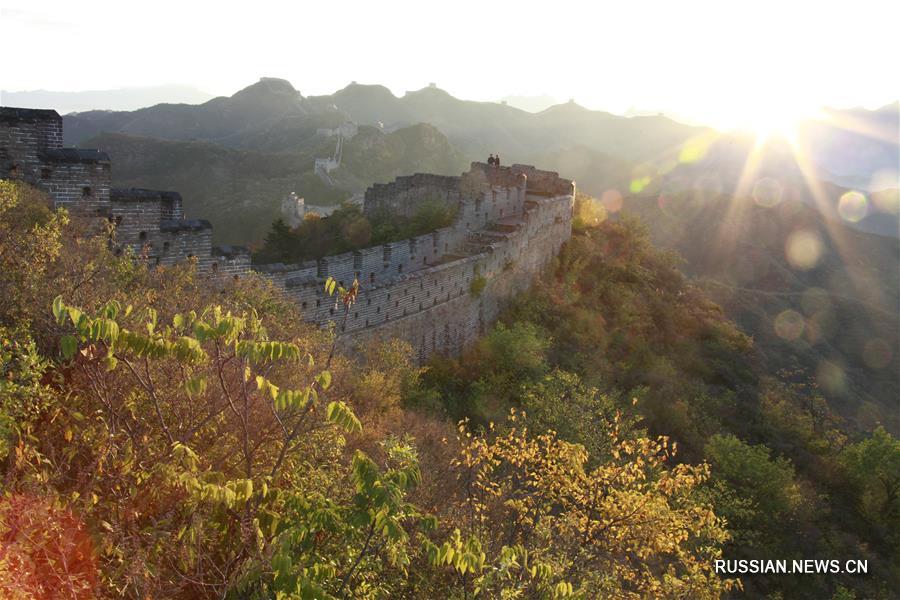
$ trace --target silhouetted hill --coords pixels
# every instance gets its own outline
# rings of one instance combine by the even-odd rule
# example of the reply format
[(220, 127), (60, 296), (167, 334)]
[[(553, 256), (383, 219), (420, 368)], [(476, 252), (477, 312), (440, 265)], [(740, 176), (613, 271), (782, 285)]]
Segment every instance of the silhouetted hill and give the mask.
[(113, 132), (175, 140), (189, 140), (193, 139), (226, 142), (230, 138), (275, 124), (282, 119), (306, 115), (308, 111), (303, 97), (285, 80), (265, 78), (229, 97), (218, 97), (199, 105), (175, 104), (161, 104), (131, 112), (115, 111), (92, 111), (65, 116), (65, 143), (78, 145), (88, 138), (101, 132)]
[(590, 110), (573, 103), (559, 104), (535, 114), (505, 104), (461, 100), (438, 88), (428, 87), (397, 97), (384, 87), (353, 84), (331, 95), (314, 97), (309, 100), (321, 107), (333, 105), (353, 119), (362, 123), (382, 122), (388, 128), (426, 121), (441, 130), (462, 151), (474, 157), (493, 152), (509, 155), (510, 161), (534, 162), (534, 157), (546, 152), (559, 151), (577, 145), (620, 158), (633, 159), (648, 159), (706, 130), (684, 125), (663, 117), (624, 118), (600, 111)]
[(503, 97), (501, 101), (519, 109), (534, 113), (539, 112), (559, 103), (559, 101), (547, 94), (536, 96), (508, 95)]

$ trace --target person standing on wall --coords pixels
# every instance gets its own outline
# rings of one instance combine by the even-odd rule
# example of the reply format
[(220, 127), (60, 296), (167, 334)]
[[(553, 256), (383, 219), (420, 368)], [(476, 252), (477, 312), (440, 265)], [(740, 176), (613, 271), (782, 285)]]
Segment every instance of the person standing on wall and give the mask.
[(487, 162), (490, 166), (494, 166), (495, 164), (495, 159), (493, 154), (491, 154)]

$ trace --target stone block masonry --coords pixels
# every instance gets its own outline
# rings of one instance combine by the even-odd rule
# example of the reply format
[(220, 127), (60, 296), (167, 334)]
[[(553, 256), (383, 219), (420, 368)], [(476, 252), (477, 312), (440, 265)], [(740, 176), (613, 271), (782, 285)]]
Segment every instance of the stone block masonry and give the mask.
[[(324, 292), (324, 281), (330, 276), (347, 288), (356, 279), (361, 288), (339, 338), (346, 348), (375, 339), (400, 338), (410, 343), (424, 362), (434, 353), (457, 354), (486, 330), (510, 299), (527, 289), (571, 236), (575, 183), (527, 164), (498, 167), (474, 162), (468, 171), (457, 177), (418, 173), (367, 189), (363, 205), (365, 214), (414, 215), (423, 202), (439, 202), (456, 210), (452, 225), (417, 237), (295, 265), (274, 264), (254, 267), (296, 302), (304, 319), (323, 326), (344, 321), (334, 298)], [(250, 271), (250, 254), (245, 248), (233, 246), (212, 247), (212, 226), (205, 219), (185, 219), (179, 193), (155, 190), (111, 188), (111, 161), (104, 152), (62, 147), (62, 120), (55, 111), (0, 107), (0, 178), (24, 180), (44, 190), (55, 203), (75, 213), (103, 219), (113, 226), (118, 251), (129, 250), (152, 267), (193, 259), (201, 273), (212, 279), (242, 276)]]
[[(525, 165), (496, 167), (473, 162), (469, 171), (457, 178), (420, 174), (399, 178), (390, 184), (374, 186), (366, 192), (365, 213), (413, 214), (420, 202), (434, 200), (456, 204), (457, 212), (453, 225), (419, 237), (307, 262), (301, 265), (266, 265), (257, 267), (299, 304), (305, 319), (324, 325), (342, 320), (341, 310), (322, 288), (329, 275), (345, 288), (358, 279), (361, 290), (343, 328), (341, 340), (346, 347), (374, 339), (401, 338), (413, 345), (421, 362), (435, 353), (456, 354), (481, 335), (498, 316), (505, 303), (527, 289), (570, 237), (575, 189), (573, 183), (553, 173)], [(476, 278), (484, 278), (484, 287), (479, 291), (472, 285)]]

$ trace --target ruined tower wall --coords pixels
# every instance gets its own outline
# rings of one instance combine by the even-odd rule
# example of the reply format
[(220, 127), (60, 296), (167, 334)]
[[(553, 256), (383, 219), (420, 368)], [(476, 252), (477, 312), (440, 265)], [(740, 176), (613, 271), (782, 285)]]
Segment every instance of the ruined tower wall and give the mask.
[(161, 240), (160, 229), (163, 222), (181, 220), (183, 216), (181, 195), (175, 192), (131, 188), (129, 189), (112, 189), (110, 193), (111, 203), (110, 214), (116, 226), (117, 239), (123, 244), (129, 246), (136, 252), (141, 252), (147, 244), (154, 244), (157, 240)]
[(0, 178), (25, 181), (45, 191), (56, 207), (66, 208), (74, 214), (106, 220), (115, 225), (116, 251), (129, 249), (152, 265), (168, 265), (194, 258), (201, 270), (236, 275), (250, 271), (249, 251), (239, 247), (212, 247), (211, 225), (205, 220), (184, 220), (181, 196), (175, 192), (141, 189), (111, 189), (111, 163), (106, 153), (95, 150), (62, 147), (63, 121), (56, 111), (5, 107), (0, 107)]
[(21, 180), (36, 186), (48, 193), (57, 205), (76, 209), (92, 215), (104, 213), (109, 207), (109, 187), (111, 176), (109, 160), (105, 153), (94, 150), (66, 149), (62, 148), (63, 132), (62, 118), (54, 110), (5, 108), (0, 111), (0, 177)]
[[(41, 173), (36, 185), (53, 198), (56, 205), (87, 215), (105, 215), (110, 207), (110, 193), (111, 173), (109, 160), (105, 158), (81, 158), (77, 156), (45, 156), (42, 163)], [(67, 152), (55, 150), (54, 154)]]

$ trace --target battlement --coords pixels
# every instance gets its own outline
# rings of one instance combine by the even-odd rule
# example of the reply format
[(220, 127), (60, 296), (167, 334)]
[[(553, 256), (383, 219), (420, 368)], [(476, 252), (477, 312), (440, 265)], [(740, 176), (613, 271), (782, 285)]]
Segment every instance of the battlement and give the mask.
[(463, 199), (464, 192), (461, 188), (462, 178), (457, 176), (444, 176), (425, 173), (417, 173), (410, 176), (402, 176), (387, 184), (375, 184), (366, 190), (364, 197), (364, 213), (370, 216), (382, 212), (405, 216), (412, 216), (419, 205), (426, 201), (439, 201), (449, 206), (454, 205)]
[(59, 122), (61, 125), (62, 119), (56, 110), (50, 109), (39, 109), (12, 107), (0, 107), (0, 122), (17, 123), (34, 123), (46, 121)]
[(247, 247), (230, 245), (224, 245), (222, 246), (214, 246), (212, 249), (213, 256), (218, 256), (228, 258), (236, 258), (242, 256), (250, 256), (250, 251)]
[(202, 219), (192, 219), (190, 220), (180, 219), (178, 220), (169, 220), (161, 221), (160, 224), (159, 229), (164, 232), (191, 231), (198, 231), (206, 229), (212, 229), (212, 225), (208, 220)]
[[(456, 217), (450, 226), (413, 238), (310, 261), (299, 265), (276, 264), (253, 267), (278, 285), (299, 304), (305, 319), (324, 325), (337, 319), (334, 302), (323, 290), (323, 281), (329, 276), (346, 288), (355, 280), (360, 284), (359, 297), (343, 327), (354, 334), (344, 339), (362, 341), (374, 338), (400, 337), (411, 343), (423, 361), (435, 352), (455, 354), (480, 335), (498, 315), (505, 302), (528, 287), (570, 236), (575, 189), (573, 183), (550, 171), (543, 171), (529, 165), (494, 166), (476, 162), (461, 176), (443, 176), (421, 173), (398, 178), (389, 184), (376, 184), (366, 191), (364, 210), (368, 215), (388, 210), (391, 214), (412, 215), (422, 202), (437, 201), (456, 207)], [(475, 278), (484, 278), (483, 289), (473, 288)]]
[(180, 193), (172, 191), (165, 191), (140, 188), (111, 188), (111, 199), (116, 202), (125, 202), (134, 201), (138, 202), (145, 201), (166, 201), (179, 204), (183, 201)]
[(470, 173), (478, 173), (491, 185), (509, 186), (516, 185), (524, 175), (527, 185), (528, 194), (548, 196), (574, 194), (574, 183), (561, 177), (557, 172), (541, 170), (531, 165), (515, 164), (497, 167), (481, 162), (472, 162)]
[(43, 151), (39, 154), (40, 158), (45, 162), (53, 164), (69, 163), (70, 164), (99, 164), (101, 163), (110, 164), (110, 159), (107, 153), (92, 149), (66, 148), (57, 148)]

